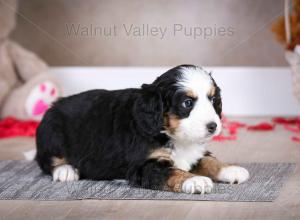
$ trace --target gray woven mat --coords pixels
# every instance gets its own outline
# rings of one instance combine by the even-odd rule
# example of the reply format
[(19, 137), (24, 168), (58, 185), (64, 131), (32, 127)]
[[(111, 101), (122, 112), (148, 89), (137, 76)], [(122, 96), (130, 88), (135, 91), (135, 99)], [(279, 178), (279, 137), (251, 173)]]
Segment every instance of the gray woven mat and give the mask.
[(296, 166), (291, 163), (261, 163), (241, 164), (249, 170), (251, 178), (247, 182), (238, 185), (220, 184), (216, 184), (212, 193), (203, 195), (199, 194), (189, 195), (189, 194), (160, 191), (137, 188), (129, 187), (125, 181), (93, 181), (83, 180), (75, 182), (53, 182), (50, 176), (43, 175), (35, 162), (21, 161), (0, 161), (0, 199), (5, 200), (10, 200), (14, 199), (21, 200), (67, 200), (90, 199), (101, 199), (106, 200), (117, 199), (122, 200), (131, 199), (154, 200), (190, 200), (223, 201), (274, 201), (278, 196), (281, 188), (291, 172), (293, 172)]

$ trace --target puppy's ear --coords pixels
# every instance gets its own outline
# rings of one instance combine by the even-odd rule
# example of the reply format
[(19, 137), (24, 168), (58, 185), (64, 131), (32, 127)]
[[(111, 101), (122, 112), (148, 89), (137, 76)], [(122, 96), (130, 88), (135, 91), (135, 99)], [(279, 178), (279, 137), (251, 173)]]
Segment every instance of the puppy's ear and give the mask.
[(140, 97), (138, 97), (134, 104), (133, 109), (133, 114), (134, 120), (138, 130), (142, 133), (148, 136), (153, 136), (158, 135), (163, 127), (163, 104), (160, 91), (156, 86), (152, 85), (143, 84), (141, 89), (142, 93)]
[(215, 84), (216, 89), (215, 98), (213, 105), (214, 108), (220, 119), (221, 119), (222, 111), (222, 104), (221, 91), (219, 87)]
[(216, 83), (213, 77), (212, 76), (211, 72), (209, 75), (210, 75), (212, 81), (215, 88), (214, 101), (213, 106), (216, 112), (220, 119), (221, 119), (222, 115), (222, 103), (221, 90)]

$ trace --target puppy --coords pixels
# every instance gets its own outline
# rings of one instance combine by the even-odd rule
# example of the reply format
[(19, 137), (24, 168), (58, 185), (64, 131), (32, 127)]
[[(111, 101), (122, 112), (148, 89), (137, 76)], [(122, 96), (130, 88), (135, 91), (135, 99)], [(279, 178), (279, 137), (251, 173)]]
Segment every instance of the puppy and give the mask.
[(36, 159), (39, 165), (44, 172), (53, 176), (53, 181), (74, 181), (80, 179), (102, 180), (125, 179), (133, 186), (178, 192), (191, 193), (211, 193), (213, 186), (213, 181), (219, 181), (231, 183), (241, 183), (247, 180), (249, 176), (248, 171), (241, 167), (220, 162), (205, 149), (205, 143), (221, 132), (221, 119), (222, 104), (220, 90), (211, 75), (201, 68), (191, 65), (181, 65), (169, 70), (155, 80), (152, 84), (142, 85), (141, 89), (128, 89), (111, 91), (105, 90), (94, 90), (85, 92), (65, 98), (59, 99), (46, 113), (37, 131), (37, 152)]

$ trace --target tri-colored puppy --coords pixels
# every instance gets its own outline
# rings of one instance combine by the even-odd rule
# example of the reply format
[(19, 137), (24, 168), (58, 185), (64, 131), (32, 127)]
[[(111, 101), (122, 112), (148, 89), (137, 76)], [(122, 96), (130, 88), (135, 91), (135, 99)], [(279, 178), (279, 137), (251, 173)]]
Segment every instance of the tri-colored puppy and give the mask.
[(220, 90), (211, 75), (201, 68), (191, 65), (182, 65), (171, 69), (156, 79), (152, 84), (144, 85), (139, 89), (128, 89), (111, 91), (103, 90), (92, 90), (65, 98), (60, 99), (46, 113), (37, 131), (37, 153), (36, 160), (44, 172), (52, 175), (54, 181), (74, 181), (80, 179), (105, 180), (120, 179), (127, 179), (131, 185), (153, 189), (166, 190), (189, 193), (210, 193), (213, 187), (213, 181), (219, 181), (231, 183), (241, 183), (247, 180), (249, 176), (248, 171), (241, 167), (222, 163), (205, 150), (205, 144), (215, 135), (219, 134), (221, 130), (221, 114), (222, 106)]

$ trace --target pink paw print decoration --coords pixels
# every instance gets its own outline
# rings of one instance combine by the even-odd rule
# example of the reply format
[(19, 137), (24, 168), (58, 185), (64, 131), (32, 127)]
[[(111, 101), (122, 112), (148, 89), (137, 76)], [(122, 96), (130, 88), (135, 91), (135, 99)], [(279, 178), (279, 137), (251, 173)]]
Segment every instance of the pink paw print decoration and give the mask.
[(58, 95), (58, 88), (51, 82), (46, 81), (46, 82), (39, 84), (31, 90), (25, 104), (26, 111), (30, 118), (37, 120), (41, 120), (42, 117), (47, 110), (56, 99), (57, 101)]

